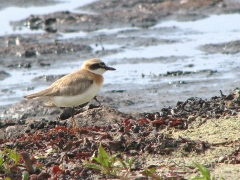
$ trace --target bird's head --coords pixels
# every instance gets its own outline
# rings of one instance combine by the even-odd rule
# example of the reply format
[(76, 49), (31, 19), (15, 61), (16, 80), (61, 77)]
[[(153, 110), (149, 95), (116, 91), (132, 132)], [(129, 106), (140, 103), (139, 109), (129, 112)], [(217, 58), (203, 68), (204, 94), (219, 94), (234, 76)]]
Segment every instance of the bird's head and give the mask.
[(81, 68), (89, 71), (96, 74), (101, 75), (107, 71), (110, 70), (116, 70), (116, 69), (105, 65), (105, 63), (101, 60), (97, 58), (92, 58), (94, 59), (90, 59), (84, 62)]

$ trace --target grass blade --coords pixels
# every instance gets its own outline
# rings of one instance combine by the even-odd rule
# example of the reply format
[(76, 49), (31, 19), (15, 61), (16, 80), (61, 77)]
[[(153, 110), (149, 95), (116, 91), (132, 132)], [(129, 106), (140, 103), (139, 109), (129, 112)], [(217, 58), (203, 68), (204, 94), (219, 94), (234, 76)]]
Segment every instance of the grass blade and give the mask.
[(198, 163), (193, 162), (194, 165), (198, 168), (201, 173), (203, 177), (196, 177), (193, 179), (197, 178), (197, 179), (201, 178), (205, 180), (211, 180), (211, 176), (209, 170), (205, 167), (202, 165)]
[(109, 167), (109, 160), (108, 162), (109, 158), (109, 157), (107, 153), (104, 149), (101, 144), (100, 144), (98, 152), (99, 152), (99, 157), (98, 157), (101, 161), (101, 165), (102, 163), (105, 167)]

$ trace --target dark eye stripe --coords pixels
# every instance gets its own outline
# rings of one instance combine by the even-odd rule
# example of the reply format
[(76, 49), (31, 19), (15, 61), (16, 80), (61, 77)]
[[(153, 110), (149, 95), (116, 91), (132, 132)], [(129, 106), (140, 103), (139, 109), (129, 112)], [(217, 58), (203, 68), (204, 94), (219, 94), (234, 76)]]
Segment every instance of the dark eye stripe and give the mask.
[(104, 63), (95, 63), (97, 64), (93, 64), (89, 66), (89, 69), (94, 70), (101, 68), (103, 69), (105, 65)]

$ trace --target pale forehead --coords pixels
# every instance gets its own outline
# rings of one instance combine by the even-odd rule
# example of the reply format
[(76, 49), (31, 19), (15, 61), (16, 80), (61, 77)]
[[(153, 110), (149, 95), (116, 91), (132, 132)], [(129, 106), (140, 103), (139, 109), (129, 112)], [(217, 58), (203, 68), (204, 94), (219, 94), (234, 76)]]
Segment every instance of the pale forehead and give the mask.
[(92, 59), (90, 59), (84, 62), (86, 63), (90, 63), (90, 64), (94, 63), (98, 63), (102, 62), (100, 59), (96, 58)]

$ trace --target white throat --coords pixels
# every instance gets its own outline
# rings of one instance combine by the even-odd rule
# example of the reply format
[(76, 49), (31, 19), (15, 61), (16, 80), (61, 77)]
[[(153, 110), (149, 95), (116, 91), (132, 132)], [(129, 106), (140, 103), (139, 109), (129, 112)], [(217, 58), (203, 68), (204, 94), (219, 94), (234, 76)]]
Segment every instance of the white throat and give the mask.
[(107, 70), (100, 68), (93, 70), (88, 69), (88, 71), (89, 71), (95, 74), (101, 75), (107, 71)]

